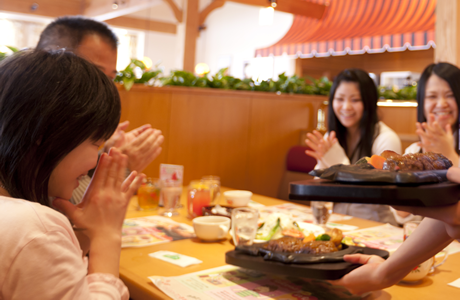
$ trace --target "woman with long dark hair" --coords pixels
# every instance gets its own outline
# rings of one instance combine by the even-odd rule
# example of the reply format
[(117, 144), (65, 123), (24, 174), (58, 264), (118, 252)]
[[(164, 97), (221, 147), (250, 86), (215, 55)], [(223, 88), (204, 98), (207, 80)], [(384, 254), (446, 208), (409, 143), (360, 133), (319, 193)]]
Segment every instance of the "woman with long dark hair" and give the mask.
[(406, 149), (405, 153), (430, 152), (442, 153), (452, 161), (454, 166), (459, 166), (459, 155), (458, 126), (459, 120), (458, 108), (460, 104), (460, 69), (449, 63), (443, 63), (431, 64), (425, 68), (418, 83), (417, 90), (417, 128), (416, 132), (420, 138), (420, 142), (414, 143)]
[[(336, 164), (352, 164), (364, 156), (380, 155), (384, 150), (391, 150), (401, 154), (401, 141), (395, 132), (378, 119), (377, 110), (378, 93), (375, 85), (368, 73), (360, 69), (345, 69), (335, 79), (330, 92), (328, 112), (328, 132), (323, 136), (317, 130), (307, 134), (306, 144), (313, 150), (307, 150), (306, 154), (318, 159), (315, 168), (326, 168)], [(397, 224), (396, 220), (388, 206), (380, 205), (336, 203), (333, 211), (366, 219)]]
[[(128, 291), (118, 277), (121, 242), (121, 228), (129, 200), (143, 179), (134, 172), (125, 180), (127, 157), (115, 149), (101, 156), (96, 172), (82, 202), (76, 207), (68, 201), (78, 184), (78, 179), (95, 166), (98, 158), (98, 148), (116, 129), (119, 121), (121, 105), (116, 87), (96, 66), (70, 53), (62, 52), (27, 51), (18, 53), (0, 63), (0, 299), (129, 299)], [(83, 256), (74, 230), (84, 234), (90, 241), (90, 260)]]
[[(450, 63), (440, 62), (442, 63), (430, 64), (424, 69), (417, 86), (417, 116), (416, 131), (421, 141), (414, 143), (405, 149), (405, 154), (410, 153), (416, 153), (433, 152), (442, 154), (451, 160), (454, 166), (459, 166), (459, 155), (460, 151), (458, 138), (459, 122), (458, 108), (460, 104), (460, 69)], [(416, 217), (409, 213), (398, 211), (395, 216), (398, 223), (402, 224), (415, 218), (420, 219), (420, 217)], [(392, 212), (397, 212), (392, 207)]]

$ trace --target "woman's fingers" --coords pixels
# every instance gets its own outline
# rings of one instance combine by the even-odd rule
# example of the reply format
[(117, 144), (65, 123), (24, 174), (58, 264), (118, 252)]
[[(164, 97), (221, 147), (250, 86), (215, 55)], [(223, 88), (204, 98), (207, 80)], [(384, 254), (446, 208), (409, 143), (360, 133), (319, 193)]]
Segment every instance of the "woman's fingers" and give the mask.
[(113, 158), (112, 159), (111, 163), (108, 167), (104, 184), (105, 187), (114, 187), (117, 179), (118, 173), (118, 157), (117, 157), (119, 153), (117, 149), (115, 148), (111, 148), (109, 152), (109, 157)]
[(314, 129), (313, 133), (317, 138), (318, 140), (322, 140), (323, 138), (323, 136), (319, 131), (315, 130)]
[(116, 132), (119, 131), (124, 131), (128, 128), (129, 124), (129, 123), (128, 119), (127, 121), (125, 121), (121, 123), (119, 123), (119, 125), (117, 127)]
[(382, 262), (385, 260), (379, 256), (373, 255), (357, 254), (353, 254), (351, 255), (344, 255), (343, 259), (345, 260), (343, 261), (349, 262), (355, 264), (364, 264), (371, 263)]
[(306, 154), (316, 159), (317, 160), (321, 160), (322, 156), (318, 155), (315, 151), (307, 150), (306, 149)]
[(318, 144), (320, 140), (313, 134), (311, 133), (307, 133), (307, 140), (308, 140), (315, 144)]
[(112, 163), (112, 157), (105, 153), (103, 153), (100, 158), (90, 185), (93, 188), (99, 189), (103, 187), (105, 185), (107, 174)]
[(335, 131), (331, 131), (329, 135), (329, 139), (332, 140), (336, 139), (336, 135)]
[(139, 188), (146, 177), (146, 175), (141, 173), (137, 176), (136, 176), (129, 186), (129, 187), (125, 195), (129, 203), (129, 200)]
[(137, 173), (136, 171), (132, 171), (129, 175), (124, 181), (122, 184), (121, 189), (122, 192), (125, 193), (127, 192), (132, 182), (136, 179), (137, 175)]
[(307, 146), (308, 146), (314, 151), (318, 151), (319, 147), (319, 145), (315, 143), (314, 143), (307, 139), (306, 142)]
[(121, 188), (124, 181), (125, 181), (127, 164), (127, 156), (122, 154), (119, 152), (117, 156), (117, 163), (118, 161), (117, 168), (118, 166), (117, 173), (118, 175), (116, 180), (114, 188), (119, 189)]
[(436, 118), (434, 114), (430, 113), (429, 113), (427, 118), (427, 122), (429, 125), (433, 124), (436, 120)]

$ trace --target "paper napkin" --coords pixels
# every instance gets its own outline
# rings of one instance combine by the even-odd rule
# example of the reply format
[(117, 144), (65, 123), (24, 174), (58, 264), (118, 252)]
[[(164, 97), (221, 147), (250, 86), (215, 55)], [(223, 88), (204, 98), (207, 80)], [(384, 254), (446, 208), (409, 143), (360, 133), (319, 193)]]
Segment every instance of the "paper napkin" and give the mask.
[(169, 251), (156, 251), (158, 252), (150, 253), (149, 256), (155, 258), (174, 264), (182, 267), (186, 267), (191, 265), (198, 264), (202, 263), (202, 261), (192, 257), (177, 253)]
[(447, 284), (454, 287), (460, 288), (460, 278), (450, 283)]

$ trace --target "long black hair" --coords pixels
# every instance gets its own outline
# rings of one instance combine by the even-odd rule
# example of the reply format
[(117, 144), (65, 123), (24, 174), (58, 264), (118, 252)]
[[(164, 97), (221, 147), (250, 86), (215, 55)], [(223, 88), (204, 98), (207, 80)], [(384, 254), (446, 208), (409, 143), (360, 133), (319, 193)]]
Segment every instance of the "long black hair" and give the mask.
[(70, 152), (88, 138), (96, 141), (109, 138), (115, 130), (119, 121), (121, 109), (120, 101), (117, 89), (107, 76), (94, 65), (71, 53), (62, 51), (48, 52), (36, 50), (20, 52), (5, 60), (0, 65), (0, 181), (11, 196), (37, 202), (48, 206), (48, 182), (52, 172), (60, 161)]
[[(424, 108), (424, 104), (426, 89), (427, 82), (430, 77), (434, 74), (446, 81), (449, 85), (455, 98), (457, 105), (457, 109), (460, 110), (460, 69), (454, 65), (444, 62), (433, 64), (428, 65), (423, 72), (419, 80), (417, 88), (417, 121), (421, 123), (427, 121), (425, 114)], [(460, 154), (459, 146), (458, 131), (459, 127), (458, 120), (452, 125), (452, 130), (456, 140), (456, 152)]]
[[(374, 82), (365, 70), (357, 69), (345, 69), (336, 76), (330, 91), (328, 113), (328, 131), (335, 131), (340, 145), (346, 152), (347, 146), (347, 142), (346, 138), (347, 134), (347, 129), (338, 119), (333, 110), (333, 103), (336, 91), (339, 85), (343, 82), (354, 82), (358, 84), (361, 97), (363, 104), (363, 115), (359, 123), (360, 133), (361, 137), (356, 150), (353, 152), (358, 154), (358, 157), (368, 156), (372, 156), (372, 146), (375, 138), (378, 132), (376, 134), (376, 125), (379, 121), (377, 111), (378, 92)], [(350, 161), (354, 158), (353, 157), (349, 157)], [(350, 154), (350, 156), (354, 156), (354, 154)]]

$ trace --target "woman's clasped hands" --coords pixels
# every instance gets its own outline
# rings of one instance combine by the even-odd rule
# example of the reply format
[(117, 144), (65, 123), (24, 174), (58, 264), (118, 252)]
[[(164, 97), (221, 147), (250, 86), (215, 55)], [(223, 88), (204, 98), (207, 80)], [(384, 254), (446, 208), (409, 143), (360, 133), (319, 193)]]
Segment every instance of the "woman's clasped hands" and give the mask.
[(336, 137), (336, 133), (333, 131), (330, 132), (330, 134), (324, 137), (321, 133), (315, 130), (311, 133), (307, 133), (307, 139), (305, 140), (306, 144), (313, 150), (306, 150), (306, 154), (318, 160), (321, 160), (331, 147), (337, 143), (338, 141)]
[(81, 203), (75, 206), (67, 200), (61, 199), (55, 199), (53, 205), (70, 219), (76, 230), (83, 232), (90, 240), (99, 235), (121, 235), (121, 229), (125, 215), (130, 199), (141, 184), (145, 177), (144, 173), (139, 175), (134, 171), (125, 179), (127, 164), (127, 156), (122, 154), (118, 149), (112, 148), (107, 155), (104, 153), (101, 157), (94, 175)]

